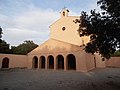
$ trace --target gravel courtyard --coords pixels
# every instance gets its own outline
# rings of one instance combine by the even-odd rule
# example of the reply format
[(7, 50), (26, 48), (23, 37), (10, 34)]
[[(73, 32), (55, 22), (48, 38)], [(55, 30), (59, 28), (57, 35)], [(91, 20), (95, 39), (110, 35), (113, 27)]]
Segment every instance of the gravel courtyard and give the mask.
[(120, 68), (108, 68), (104, 69), (96, 69), (86, 73), (79, 72), (73, 71), (66, 71), (58, 70), (60, 71), (48, 70), (37, 70), (19, 69), (1, 70), (0, 71), (0, 90), (120, 90)]

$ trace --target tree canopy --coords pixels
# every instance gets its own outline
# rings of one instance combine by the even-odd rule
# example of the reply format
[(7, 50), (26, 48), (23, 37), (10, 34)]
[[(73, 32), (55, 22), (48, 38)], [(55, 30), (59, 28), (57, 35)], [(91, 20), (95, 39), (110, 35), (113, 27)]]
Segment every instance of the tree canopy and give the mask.
[(29, 41), (23, 41), (25, 42), (17, 46), (12, 46), (11, 49), (11, 53), (16, 54), (26, 55), (28, 53), (37, 47), (39, 46), (32, 41), (28, 40)]
[(10, 46), (6, 41), (2, 40), (1, 39), (2, 42), (0, 44), (0, 53), (12, 54), (16, 54), (25, 55), (37, 47), (39, 46), (32, 41), (28, 40), (29, 41), (23, 41), (25, 42), (17, 46), (11, 46), (11, 50), (10, 47)]
[(8, 53), (6, 54), (10, 53), (9, 44), (3, 40), (1, 40), (0, 47), (0, 53)]
[(116, 50), (114, 54), (112, 54), (112, 57), (120, 57), (120, 51), (117, 50), (117, 52)]
[(9, 53), (9, 44), (5, 41), (1, 39), (2, 37), (2, 28), (0, 26), (0, 53)]
[(28, 40), (24, 41), (25, 42), (17, 46), (11, 46), (11, 50), (10, 47), (10, 45), (5, 41), (1, 39), (2, 37), (2, 29), (0, 26), (0, 53), (14, 54), (18, 54), (25, 55), (37, 47), (39, 46), (32, 41)]
[(0, 44), (2, 42), (1, 37), (2, 39), (2, 28), (0, 26)]
[(120, 47), (120, 0), (98, 0), (97, 3), (100, 6), (101, 12), (96, 13), (96, 11), (95, 10), (91, 10), (91, 14), (89, 15), (85, 12), (84, 11), (82, 12), (79, 20), (77, 18), (75, 22), (78, 23), (79, 23), (79, 27), (78, 31), (80, 36), (90, 36), (90, 41), (86, 44), (85, 49), (86, 52), (94, 54), (94, 53), (98, 53), (103, 57), (109, 59), (111, 56), (116, 50), (117, 48), (119, 51)]

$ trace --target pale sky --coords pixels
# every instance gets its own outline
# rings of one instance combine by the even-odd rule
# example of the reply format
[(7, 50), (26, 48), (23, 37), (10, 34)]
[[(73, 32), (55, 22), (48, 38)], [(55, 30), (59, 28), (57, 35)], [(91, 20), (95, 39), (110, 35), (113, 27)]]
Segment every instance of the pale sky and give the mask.
[(59, 13), (62, 9), (63, 7), (67, 7), (68, 10), (69, 8), (70, 14), (71, 15), (77, 15), (79, 16), (81, 11), (85, 11), (89, 12), (92, 9), (98, 9), (97, 6), (97, 0), (0, 0), (0, 25), (3, 29), (3, 35), (2, 39), (4, 40), (11, 45), (18, 45), (22, 43), (26, 40), (32, 40), (37, 44), (39, 45), (45, 41), (49, 38), (50, 34), (49, 26), (58, 19), (60, 18), (60, 14)]

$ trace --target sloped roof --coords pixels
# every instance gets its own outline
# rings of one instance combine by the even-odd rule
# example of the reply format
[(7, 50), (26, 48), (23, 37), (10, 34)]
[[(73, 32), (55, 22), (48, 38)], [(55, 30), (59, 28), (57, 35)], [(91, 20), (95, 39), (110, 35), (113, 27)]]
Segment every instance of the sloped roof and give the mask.
[(57, 20), (53, 23), (50, 25), (50, 27), (54, 25), (55, 24), (59, 23), (60, 20), (70, 18), (75, 19), (79, 19), (81, 17), (79, 16), (66, 16), (68, 17), (63, 17)]
[(37, 54), (35, 55), (42, 54), (56, 53), (60, 53), (59, 52), (61, 53), (63, 52), (67, 52), (76, 51), (83, 50), (83, 48), (79, 46), (65, 42), (54, 39), (50, 38), (52, 39), (49, 39), (45, 42), (29, 53), (28, 54), (28, 55), (32, 55)]

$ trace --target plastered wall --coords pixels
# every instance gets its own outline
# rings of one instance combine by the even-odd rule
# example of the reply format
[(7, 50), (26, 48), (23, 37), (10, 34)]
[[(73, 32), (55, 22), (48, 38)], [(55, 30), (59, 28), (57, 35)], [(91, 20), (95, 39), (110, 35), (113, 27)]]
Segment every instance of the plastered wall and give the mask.
[(105, 64), (105, 60), (102, 60), (101, 56), (100, 55), (96, 53), (95, 56), (95, 58), (96, 68), (105, 68), (106, 67)]
[[(89, 37), (82, 37), (82, 39), (79, 35), (77, 29), (78, 31), (79, 24), (77, 24), (74, 22), (72, 22), (76, 19), (79, 19), (79, 16), (74, 16), (76, 17), (72, 16), (66, 16), (68, 17), (63, 17), (61, 18), (50, 26), (50, 38), (56, 39), (62, 41), (70, 43), (76, 45), (80, 45), (78, 46), (85, 44), (87, 41), (88, 43)], [(62, 30), (63, 27), (65, 27), (65, 30)]]
[(0, 69), (2, 66), (2, 62), (4, 58), (8, 58), (9, 60), (9, 68), (14, 68), (18, 67), (22, 68), (23, 67), (27, 67), (28, 58), (27, 55), (21, 55), (7, 54), (0, 54)]
[(111, 57), (110, 59), (105, 62), (107, 68), (108, 67), (120, 67), (120, 57)]

